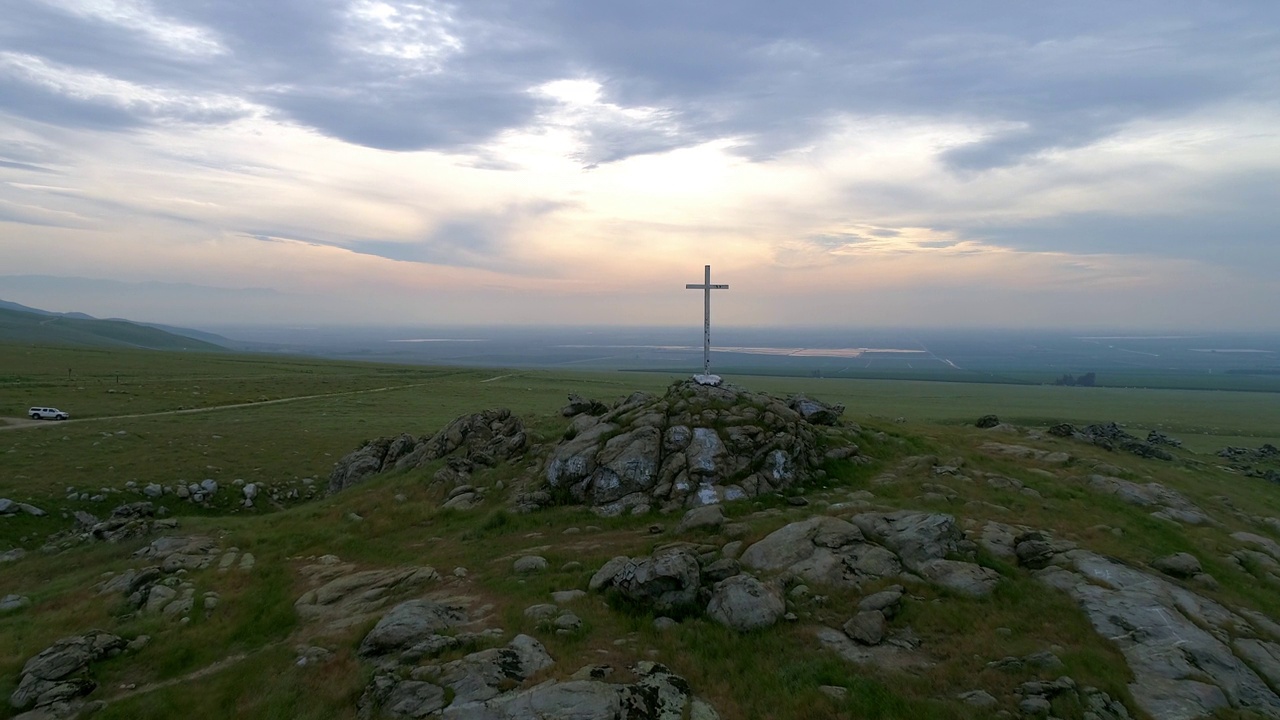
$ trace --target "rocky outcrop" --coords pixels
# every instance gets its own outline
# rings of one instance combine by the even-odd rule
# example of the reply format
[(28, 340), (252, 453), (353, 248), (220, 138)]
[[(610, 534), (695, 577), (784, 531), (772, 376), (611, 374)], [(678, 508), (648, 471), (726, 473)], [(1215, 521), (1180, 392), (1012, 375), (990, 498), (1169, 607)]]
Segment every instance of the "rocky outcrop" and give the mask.
[(1203, 510), (1176, 491), (1158, 483), (1150, 483), (1140, 484), (1114, 477), (1096, 474), (1082, 479), (1092, 491), (1113, 495), (1129, 504), (1150, 509), (1153, 516), (1163, 519), (1193, 525), (1216, 524), (1214, 520)]
[(17, 710), (42, 709), (51, 717), (60, 717), (74, 714), (77, 700), (93, 691), (96, 685), (89, 675), (89, 664), (120, 653), (126, 646), (126, 641), (116, 635), (100, 630), (92, 630), (84, 634), (62, 639), (27, 661), (23, 668), (20, 681), (10, 698), (10, 705)]
[(821, 425), (834, 425), (843, 409), (800, 397), (785, 401), (727, 384), (713, 386), (684, 381), (672, 385), (662, 398), (636, 393), (601, 416), (578, 414), (563, 440), (551, 452), (541, 472), (549, 492), (570, 502), (586, 504), (607, 515), (643, 511), (653, 507), (674, 509), (748, 498), (778, 491), (808, 480), (823, 461)]
[[(1267, 672), (1280, 668), (1267, 660), (1280, 655), (1280, 627), (1259, 612), (1232, 610), (1162, 576), (1131, 567), (1057, 539), (1049, 533), (989, 522), (981, 531), (982, 545), (998, 557), (1015, 558), (1041, 581), (1068, 594), (1078, 603), (1100, 635), (1118, 646), (1135, 677), (1130, 689), (1135, 700), (1150, 717), (1183, 720), (1209, 717), (1221, 709), (1249, 710), (1263, 717), (1280, 718), (1280, 698), (1272, 689), (1278, 680)], [(1185, 552), (1154, 560), (1153, 566), (1172, 577), (1204, 583), (1199, 560)], [(1088, 687), (1080, 691), (1080, 701), (1087, 706), (1105, 706), (1115, 717), (1125, 717)], [(1015, 657), (996, 663), (1006, 667), (1010, 660), (1022, 665)], [(1097, 717), (1110, 717), (1100, 709)]]
[(902, 563), (893, 552), (876, 544), (867, 542), (861, 530), (849, 522), (828, 516), (817, 516), (787, 525), (747, 548), (739, 559), (744, 567), (763, 572), (791, 574), (809, 583), (847, 588), (859, 587), (865, 583), (897, 575), (902, 571)]
[(325, 624), (329, 629), (339, 630), (366, 622), (392, 598), (407, 591), (438, 580), (440, 575), (431, 567), (401, 567), (358, 571), (354, 565), (342, 562), (335, 556), (327, 555), (301, 568), (301, 573), (314, 586), (298, 598), (293, 606), (301, 619)]
[(463, 484), (470, 468), (477, 466), (492, 466), (498, 462), (519, 456), (526, 448), (527, 438), (523, 422), (506, 409), (494, 409), (459, 417), (433, 435), (416, 437), (406, 433), (395, 437), (380, 437), (351, 452), (336, 463), (329, 479), (329, 493), (335, 493), (383, 472), (419, 467), (444, 457), (453, 456), (465, 461), (454, 484)]
[(910, 571), (930, 582), (964, 595), (979, 597), (989, 594), (1000, 580), (997, 572), (968, 561), (953, 559), (949, 556), (971, 556), (974, 548), (964, 537), (951, 515), (900, 511), (891, 513), (866, 513), (854, 516), (849, 522), (828, 516), (818, 516), (788, 525), (746, 549), (740, 559), (743, 566), (759, 571), (791, 574), (807, 582), (838, 587), (860, 587), (864, 584)]
[(556, 663), (539, 641), (529, 635), (517, 635), (506, 646), (477, 651), (452, 662), (397, 669), (389, 666), (376, 673), (358, 702), (359, 718), (390, 717), (438, 717), (450, 720), (525, 720), (529, 718), (612, 718), (616, 720), (671, 720), (675, 718), (715, 720), (718, 716), (710, 705), (692, 695), (688, 683), (661, 664), (641, 661), (631, 668), (638, 680), (630, 684), (610, 684), (595, 678), (612, 671), (607, 666), (586, 668), (567, 681), (549, 680), (530, 687), (522, 687), (530, 677), (551, 670)]
[(1156, 443), (1150, 440), (1144, 441), (1128, 433), (1115, 423), (1111, 422), (1103, 424), (1092, 424), (1079, 429), (1068, 423), (1060, 423), (1049, 428), (1048, 432), (1053, 435), (1075, 439), (1079, 441), (1089, 443), (1110, 451), (1121, 450), (1134, 454), (1140, 457), (1164, 460), (1172, 460), (1173, 456), (1159, 445), (1176, 446), (1173, 442), (1160, 442), (1169, 439), (1156, 432)]

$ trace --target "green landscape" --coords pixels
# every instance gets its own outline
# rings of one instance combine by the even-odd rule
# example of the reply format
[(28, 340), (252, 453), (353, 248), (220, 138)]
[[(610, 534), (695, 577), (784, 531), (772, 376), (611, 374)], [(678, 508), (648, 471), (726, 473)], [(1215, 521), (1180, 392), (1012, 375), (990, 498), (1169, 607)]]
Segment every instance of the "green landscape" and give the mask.
[[(397, 715), (386, 707), (361, 701), (378, 671), (358, 650), (380, 615), (330, 631), (303, 617), (297, 603), (311, 587), (307, 569), (329, 555), (359, 571), (429, 565), (440, 578), (421, 587), (394, 589), (379, 612), (412, 597), (450, 598), (480, 609), (493, 633), (457, 644), (422, 664), (450, 662), (523, 633), (540, 641), (556, 664), (501, 688), (509, 692), (567, 678), (584, 665), (607, 664), (621, 683), (638, 661), (656, 661), (670, 668), (721, 718), (944, 718), (1027, 717), (1023, 684), (1065, 678), (1100, 691), (1135, 717), (1153, 717), (1133, 696), (1134, 669), (1070, 596), (1039, 581), (1034, 570), (976, 543), (967, 556), (1000, 580), (991, 593), (976, 597), (918, 579), (876, 579), (854, 590), (808, 586), (793, 574), (767, 578), (785, 592), (789, 621), (740, 633), (686, 608), (670, 627), (654, 623), (660, 612), (605, 591), (566, 602), (581, 623), (564, 633), (525, 612), (560, 591), (581, 590), (613, 556), (640, 557), (680, 541), (707, 553), (736, 542), (748, 547), (790, 523), (816, 516), (909, 510), (951, 516), (971, 540), (990, 522), (1037, 528), (1128, 567), (1141, 568), (1170, 553), (1194, 554), (1211, 580), (1169, 580), (1236, 612), (1280, 616), (1274, 560), (1238, 537), (1280, 538), (1277, 484), (1229, 466), (1217, 449), (1280, 444), (1280, 404), (1268, 393), (725, 376), (726, 382), (783, 399), (797, 394), (845, 407), (837, 427), (821, 437), (856, 441), (856, 462), (832, 455), (796, 486), (724, 504), (725, 525), (678, 531), (684, 510), (603, 516), (571, 501), (522, 513), (517, 497), (542, 486), (541, 465), (571, 424), (560, 411), (570, 394), (613, 404), (640, 390), (660, 397), (680, 377), (660, 374), (385, 365), (266, 355), (10, 344), (0, 347), (0, 497), (43, 510), (0, 517), (1, 594), (30, 601), (0, 615), (0, 696), (14, 694), (27, 661), (59, 639), (99, 628), (129, 641), (145, 635), (150, 641), (87, 667), (93, 690), (78, 699), (99, 718), (347, 717)], [(335, 461), (380, 436), (430, 436), (459, 416), (504, 407), (525, 421), (530, 449), (518, 459), (475, 469), (469, 483), (484, 490), (471, 508), (443, 507), (456, 487), (442, 477), (448, 458), (378, 475), (333, 495), (326, 492)], [(163, 535), (210, 538), (215, 558), (251, 554), (254, 564), (192, 568), (177, 576), (217, 604), (176, 616), (142, 611), (98, 586), (145, 563), (134, 555)], [(815, 628), (842, 626), (869, 594), (905, 583), (906, 597), (887, 630), (911, 639), (920, 663), (856, 663), (815, 641)], [(1051, 425), (1107, 422), (1143, 438), (1152, 430), (1184, 441), (1169, 460), (1149, 459), (1044, 432)], [(116, 506), (145, 500), (173, 527), (108, 542), (85, 537), (75, 512), (106, 518)], [(1097, 475), (1168, 488), (1208, 519), (1190, 524), (1152, 516), (1153, 507), (1097, 491), (1086, 478)], [(1045, 695), (1055, 718), (1099, 717), (1084, 690)], [(1247, 699), (1210, 707), (1212, 718), (1275, 717)], [(199, 503), (169, 490), (211, 479), (222, 488)], [(69, 422), (31, 421), (24, 414), (34, 404), (70, 411)], [(547, 560), (541, 572), (514, 573), (513, 562), (532, 554)], [(979, 429), (974, 421), (995, 413), (1003, 430)], [(1043, 666), (1019, 660), (1046, 651), (1056, 659)], [(259, 491), (250, 508), (239, 491), (252, 483)], [(302, 662), (305, 648), (322, 648), (322, 661)], [(991, 703), (957, 699), (980, 689)], [(1269, 667), (1245, 662), (1270, 683)], [(142, 492), (151, 483), (165, 488), (154, 498)], [(1249, 637), (1269, 637), (1261, 623)]]

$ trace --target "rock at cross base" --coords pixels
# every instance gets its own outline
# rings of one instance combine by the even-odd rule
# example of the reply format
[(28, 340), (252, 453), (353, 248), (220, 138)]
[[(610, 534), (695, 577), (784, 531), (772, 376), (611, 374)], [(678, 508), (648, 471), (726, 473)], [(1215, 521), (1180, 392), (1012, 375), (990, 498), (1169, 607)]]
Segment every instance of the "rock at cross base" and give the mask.
[(552, 449), (540, 471), (550, 495), (595, 507), (598, 514), (615, 515), (657, 507), (667, 512), (775, 493), (812, 478), (821, 467), (826, 442), (838, 442), (840, 430), (817, 430), (817, 423), (833, 421), (839, 409), (806, 399), (798, 405), (811, 414), (808, 419), (782, 399), (727, 384), (712, 387), (687, 380), (672, 384), (661, 398), (637, 393), (598, 417), (578, 415), (563, 440)]

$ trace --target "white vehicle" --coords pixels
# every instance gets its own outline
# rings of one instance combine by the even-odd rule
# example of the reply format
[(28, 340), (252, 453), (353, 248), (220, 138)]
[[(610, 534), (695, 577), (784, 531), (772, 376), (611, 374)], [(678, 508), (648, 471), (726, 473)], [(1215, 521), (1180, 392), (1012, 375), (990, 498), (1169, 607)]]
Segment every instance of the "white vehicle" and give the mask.
[(69, 414), (56, 408), (46, 407), (30, 407), (28, 414), (32, 420), (39, 420), (43, 419), (50, 420), (65, 420), (69, 419)]

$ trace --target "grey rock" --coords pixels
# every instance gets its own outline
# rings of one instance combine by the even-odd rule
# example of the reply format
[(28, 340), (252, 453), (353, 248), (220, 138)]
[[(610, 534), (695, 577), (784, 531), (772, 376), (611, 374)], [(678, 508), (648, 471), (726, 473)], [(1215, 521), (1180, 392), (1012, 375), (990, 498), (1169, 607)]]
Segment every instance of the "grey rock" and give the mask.
[(578, 616), (572, 613), (565, 613), (554, 620), (553, 625), (557, 630), (573, 632), (581, 629), (583, 622)]
[(865, 542), (861, 531), (850, 523), (830, 516), (817, 516), (787, 525), (747, 548), (740, 557), (741, 566), (754, 570), (770, 572), (787, 572), (809, 583), (842, 587), (856, 587), (865, 582), (896, 575), (903, 570), (897, 556), (885, 548)]
[(303, 566), (301, 572), (317, 586), (304, 593), (294, 604), (295, 610), (303, 621), (322, 621), (335, 630), (363, 623), (386, 604), (388, 598), (395, 594), (439, 579), (439, 574), (431, 567), (407, 567), (353, 572), (351, 566), (343, 566), (335, 556), (324, 556), (315, 564)]
[(982, 567), (974, 563), (941, 559), (936, 559), (920, 563), (915, 569), (919, 575), (932, 583), (969, 597), (985, 597), (994, 590), (1000, 579), (999, 573), (989, 568)]
[(1135, 701), (1152, 717), (1188, 720), (1207, 716), (1226, 707), (1252, 711), (1267, 717), (1280, 717), (1280, 699), (1253, 670), (1243, 663), (1223, 640), (1247, 621), (1218, 604), (1155, 575), (1134, 569), (1083, 550), (1074, 550), (1064, 555), (1069, 567), (1052, 566), (1038, 572), (1040, 580), (1067, 593), (1081, 606), (1099, 633), (1114, 643), (1125, 657), (1135, 677), (1130, 689)]
[(640, 679), (632, 685), (615, 685), (591, 679), (578, 679), (565, 682), (550, 681), (528, 689), (510, 692), (484, 702), (455, 703), (444, 710), (443, 717), (447, 720), (527, 720), (534, 718), (565, 720), (592, 720), (603, 718), (618, 720), (717, 720), (718, 716), (709, 705), (689, 693), (688, 683), (661, 664), (641, 662), (633, 669)]
[(830, 405), (806, 397), (802, 395), (797, 395), (788, 399), (788, 407), (795, 411), (807, 422), (817, 425), (835, 425), (839, 423), (839, 418), (843, 413), (845, 409), (843, 405)]
[(442, 666), (436, 681), (454, 690), (454, 705), (488, 700), (497, 696), (513, 681), (519, 682), (533, 674), (552, 666), (554, 662), (540, 642), (530, 636), (521, 634), (512, 639), (507, 646), (480, 651)]
[(127, 643), (119, 637), (101, 630), (92, 630), (82, 635), (61, 639), (26, 662), (21, 673), (21, 680), (10, 698), (10, 705), (20, 711), (36, 706), (46, 706), (91, 692), (95, 685), (87, 675), (89, 664), (122, 651)]
[(416, 599), (400, 603), (387, 613), (364, 638), (359, 648), (359, 654), (364, 657), (385, 655), (402, 651), (441, 631), (467, 622), (467, 617), (462, 607), (446, 605), (425, 599)]
[(31, 601), (29, 597), (13, 594), (9, 594), (0, 599), (0, 614), (7, 613), (23, 609), (31, 605)]
[(864, 645), (878, 645), (883, 641), (887, 627), (886, 618), (884, 614), (878, 610), (862, 610), (844, 624), (843, 629), (846, 635), (857, 642)]
[(981, 690), (975, 690), (956, 695), (957, 699), (970, 706), (985, 709), (993, 708), (998, 704), (998, 700), (988, 692)]
[(924, 513), (906, 510), (889, 513), (865, 513), (854, 516), (851, 520), (867, 537), (874, 539), (897, 554), (908, 569), (915, 570), (925, 561), (943, 559), (948, 555), (958, 552), (964, 536), (952, 515)]
[(557, 591), (552, 593), (553, 602), (560, 604), (571, 602), (585, 596), (587, 593), (581, 590), (573, 589), (575, 590)]
[(611, 583), (624, 597), (647, 606), (660, 613), (678, 612), (690, 608), (695, 604), (701, 581), (701, 573), (697, 556), (687, 548), (678, 546), (657, 551), (650, 557), (625, 563), (613, 578)]
[(631, 559), (625, 556), (617, 556), (608, 561), (593, 575), (588, 584), (588, 590), (594, 592), (611, 586), (618, 573), (631, 562)]
[(1195, 556), (1188, 553), (1177, 553), (1172, 555), (1161, 557), (1152, 562), (1152, 567), (1170, 576), (1186, 579), (1191, 578), (1203, 572), (1200, 562)]
[(566, 494), (573, 501), (595, 506), (601, 514), (614, 515), (656, 506), (666, 511), (708, 505), (775, 492), (816, 474), (822, 459), (813, 426), (780, 400), (729, 385), (707, 386), (684, 380), (672, 385), (663, 397), (633, 396), (596, 419), (576, 418), (565, 439), (552, 449), (540, 471), (549, 489)]
[(707, 613), (710, 618), (723, 625), (739, 632), (745, 632), (771, 626), (776, 623), (786, 610), (781, 594), (775, 589), (765, 585), (751, 575), (739, 574), (717, 584), (707, 608)]
[(22, 548), (16, 548), (0, 553), (0, 563), (14, 562), (21, 559), (27, 555), (26, 551)]
[(1025, 716), (1032, 717), (1044, 717), (1048, 716), (1052, 709), (1052, 705), (1047, 698), (1040, 696), (1030, 696), (1022, 699), (1019, 703), (1019, 709)]
[(154, 498), (158, 498), (162, 496), (164, 491), (162, 486), (157, 483), (150, 483), (143, 488), (143, 493), (149, 497)]
[(721, 558), (704, 567), (702, 573), (704, 582), (710, 584), (718, 583), (731, 577), (741, 573), (740, 563), (735, 560), (727, 558)]
[(863, 598), (857, 606), (860, 611), (874, 610), (883, 613), (886, 618), (891, 618), (897, 613), (904, 595), (904, 588), (900, 585), (893, 585), (886, 589)]
[(536, 620), (542, 620), (554, 617), (560, 610), (557, 604), (544, 603), (542, 604), (537, 604), (527, 607), (523, 612), (524, 616)]
[(548, 567), (548, 562), (544, 557), (538, 556), (524, 556), (515, 561), (513, 565), (513, 569), (516, 573), (525, 574), (540, 572), (544, 570)]
[(723, 508), (720, 504), (713, 504), (699, 507), (687, 511), (676, 528), (676, 533), (683, 533), (697, 529), (718, 529), (725, 523), (726, 519)]

